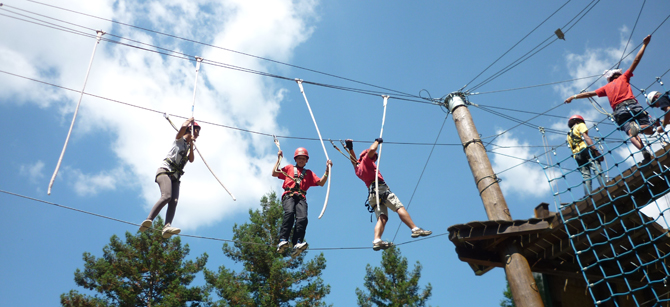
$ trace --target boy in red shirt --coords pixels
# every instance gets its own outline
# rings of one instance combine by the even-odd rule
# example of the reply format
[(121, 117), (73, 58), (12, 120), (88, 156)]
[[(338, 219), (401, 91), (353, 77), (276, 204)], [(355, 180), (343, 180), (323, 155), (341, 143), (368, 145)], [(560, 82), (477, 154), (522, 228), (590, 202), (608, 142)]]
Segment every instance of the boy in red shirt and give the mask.
[(630, 67), (627, 71), (622, 74), (620, 69), (606, 71), (605, 74), (608, 84), (594, 91), (577, 94), (566, 99), (565, 102), (570, 103), (573, 99), (586, 98), (596, 96), (600, 97), (607, 96), (614, 113), (613, 114), (617, 125), (631, 137), (631, 141), (636, 147), (642, 151), (644, 158), (642, 164), (648, 163), (651, 159), (652, 154), (648, 149), (644, 149), (642, 141), (638, 135), (640, 131), (650, 135), (653, 134), (653, 128), (646, 113), (637, 101), (631, 90), (630, 79), (633, 75), (633, 72), (639, 63), (651, 38), (651, 34), (643, 39), (643, 44)]
[(296, 149), (294, 154), (295, 166), (290, 164), (279, 170), (279, 166), (283, 153), (280, 149), (278, 153), (278, 159), (273, 169), (272, 176), (284, 180), (282, 187), (285, 191), (282, 195), (282, 202), (284, 213), (282, 226), (280, 232), (280, 241), (277, 248), (277, 253), (284, 253), (288, 247), (288, 238), (294, 225), (295, 218), (295, 228), (291, 239), (293, 246), (292, 256), (296, 257), (301, 253), (308, 248), (307, 242), (303, 242), (308, 221), (307, 217), (308, 207), (306, 200), (306, 193), (309, 188), (313, 186), (322, 186), (326, 183), (329, 174), (328, 165), (332, 166), (332, 162), (328, 159), (325, 173), (321, 179), (311, 171), (305, 168), (309, 158), (308, 151), (301, 147)]
[[(378, 177), (380, 205), (377, 204), (375, 188), (375, 176), (377, 168), (375, 162), (377, 159), (377, 155), (376, 151), (379, 144), (383, 142), (383, 138), (377, 138), (370, 148), (363, 151), (360, 155), (358, 160), (358, 164), (355, 168), (356, 175), (365, 183), (369, 191), (368, 199), (370, 206), (374, 208), (377, 221), (374, 232), (373, 250), (387, 249), (393, 245), (391, 242), (383, 241), (381, 238), (388, 220), (388, 208), (397, 213), (403, 223), (407, 225), (412, 231), (411, 236), (412, 238), (431, 235), (433, 231), (424, 230), (416, 226), (412, 220), (409, 214), (402, 204), (384, 181), (380, 172)], [(353, 144), (347, 139), (347, 149), (353, 154)]]

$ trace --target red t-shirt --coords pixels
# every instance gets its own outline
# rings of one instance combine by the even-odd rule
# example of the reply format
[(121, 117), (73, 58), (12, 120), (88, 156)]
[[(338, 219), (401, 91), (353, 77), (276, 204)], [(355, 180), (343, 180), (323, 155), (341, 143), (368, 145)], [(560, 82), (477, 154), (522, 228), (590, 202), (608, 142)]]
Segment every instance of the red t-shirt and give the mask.
[(613, 111), (618, 104), (629, 99), (633, 99), (637, 101), (634, 96), (629, 82), (633, 75), (628, 69), (625, 73), (613, 81), (600, 88), (595, 91), (598, 97), (608, 96), (609, 101)]
[[(316, 186), (321, 179), (317, 176), (310, 170), (306, 169), (304, 177), (301, 182), (300, 187), (302, 190), (307, 191), (309, 187)], [(295, 187), (295, 182), (291, 179), (283, 174), (279, 174), (278, 178), (284, 181), (282, 185), (283, 189)], [(281, 169), (285, 172), (290, 176), (295, 178), (296, 176), (294, 173), (294, 166), (289, 164)], [(303, 168), (297, 167), (298, 172), (297, 177), (302, 173)], [(289, 191), (284, 191), (282, 196), (288, 192)]]
[[(375, 174), (377, 167), (374, 161), (368, 157), (367, 152), (363, 157), (360, 162), (356, 168), (356, 174), (366, 185), (368, 188), (375, 180)], [(384, 181), (381, 172), (380, 172), (378, 177), (380, 181)]]

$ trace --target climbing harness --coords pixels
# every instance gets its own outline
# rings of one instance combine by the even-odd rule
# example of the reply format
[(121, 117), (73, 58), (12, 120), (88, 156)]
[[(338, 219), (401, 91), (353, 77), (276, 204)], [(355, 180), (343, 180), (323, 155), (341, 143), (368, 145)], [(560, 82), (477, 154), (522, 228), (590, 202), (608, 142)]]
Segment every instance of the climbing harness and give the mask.
[[(310, 106), (302, 85), (303, 80), (296, 78), (295, 80), (297, 83), (304, 98), (309, 111), (312, 118), (318, 135), (323, 149), (327, 160), (330, 160), (327, 153), (324, 143), (322, 138), (317, 124)], [(325, 212), (328, 202), (329, 195), (330, 191), (330, 186), (332, 178), (328, 180), (328, 185), (324, 205), (322, 210), (318, 218), (321, 218)], [(328, 164), (328, 174), (332, 176), (331, 168)]]
[[(375, 172), (375, 191), (377, 204), (379, 204), (380, 199), (378, 190), (379, 188), (379, 184), (378, 180), (379, 174), (379, 167), (382, 150), (382, 145), (384, 144), (378, 144), (377, 163), (376, 161), (377, 166)], [(390, 97), (387, 95), (382, 95), (383, 99), (383, 105), (384, 109), (383, 114), (381, 129), (379, 138), (381, 139), (383, 134), (385, 120), (388, 98)]]
[(305, 176), (306, 172), (306, 168), (303, 167), (303, 169), (298, 176), (298, 168), (294, 164), (293, 169), (293, 173), (295, 177), (292, 177), (287, 175), (287, 177), (291, 179), (295, 182), (295, 186), (291, 188), (284, 188), (284, 192), (285, 191), (290, 193), (285, 194), (291, 197), (295, 196), (297, 194), (303, 198), (306, 198), (306, 191), (302, 189), (301, 188), (301, 183)]
[[(279, 163), (276, 164), (275, 171), (281, 173), (281, 174), (295, 182), (297, 187), (299, 187), (300, 183), (300, 181), (304, 178), (304, 174), (305, 168), (303, 168), (303, 173), (299, 179), (297, 179), (294, 177), (289, 175), (282, 169), (279, 166), (281, 162), (281, 158), (280, 159)], [(272, 135), (274, 139), (274, 142), (277, 147), (280, 152), (281, 150), (280, 145), (278, 140), (275, 135)], [(298, 168), (294, 169), (294, 175), (297, 174), (297, 169)], [(303, 194), (303, 195), (306, 194), (305, 190)], [(283, 159), (283, 153), (282, 156), (281, 156)]]
[[(232, 197), (233, 201), (237, 201), (235, 197), (226, 187), (216, 175), (206, 161), (197, 147), (198, 146), (194, 143), (193, 142), (193, 146), (195, 150), (198, 154), (199, 156), (210, 172), (214, 177), (220, 184), (228, 194)], [(164, 113), (163, 115), (173, 128), (177, 131), (179, 130), (173, 123), (170, 119), (168, 115)]]
[(94, 48), (90, 60), (82, 89), (80, 93), (80, 97), (76, 106), (70, 127), (60, 156), (55, 170), (50, 181), (48, 188), (48, 195), (52, 194), (51, 193), (51, 189), (54, 183), (56, 177), (58, 173), (61, 163), (65, 153), (78, 112), (84, 93), (86, 86), (87, 81), (93, 61), (96, 51), (98, 45), (100, 41), (102, 36), (106, 33), (101, 30), (97, 30), (96, 43), (95, 41)]

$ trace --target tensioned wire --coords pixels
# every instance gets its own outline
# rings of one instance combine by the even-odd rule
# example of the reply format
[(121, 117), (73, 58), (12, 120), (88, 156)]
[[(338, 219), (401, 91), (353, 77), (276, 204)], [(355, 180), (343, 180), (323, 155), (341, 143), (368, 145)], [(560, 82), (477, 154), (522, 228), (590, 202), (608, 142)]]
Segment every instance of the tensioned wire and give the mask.
[[(84, 95), (136, 108), (160, 114), (166, 114), (164, 111), (162, 111), (133, 104), (109, 98), (102, 96), (84, 92)], [(260, 135), (272, 137), (273, 134), (235, 127), (213, 122), (199, 120), (200, 123), (203, 123), (224, 128)], [(79, 93), (80, 90), (73, 89), (47, 82), (0, 70), (0, 73), (2, 73), (16, 77), (51, 86), (65, 90)], [(432, 143), (410, 142), (399, 142), (387, 141), (386, 144), (421, 146), (431, 146), (435, 145), (440, 146), (463, 146), (459, 143), (440, 143), (436, 144)], [(304, 140), (314, 141), (318, 141), (318, 138), (301, 137), (276, 135), (278, 138)], [(528, 145), (524, 146), (505, 146), (511, 148), (521, 148), (544, 147), (540, 145)], [(167, 114), (173, 117), (184, 119), (188, 117), (174, 114)], [(355, 143), (369, 143), (369, 141), (360, 141), (354, 140)]]
[(415, 97), (417, 96), (399, 91), (348, 78), (339, 76), (300, 66), (287, 63), (234, 50), (186, 38), (175, 35), (154, 30), (129, 24), (84, 13), (50, 4), (32, 0), (26, 0), (26, 1), (41, 5), (89, 17), (110, 22), (121, 25), (169, 37), (197, 44), (222, 50), (242, 55), (267, 61), (295, 68), (344, 80), (393, 92), (396, 94), (401, 94)]
[[(192, 60), (195, 56), (149, 44), (115, 35), (107, 33), (106, 34), (117, 37), (122, 40), (126, 40), (138, 44), (157, 49), (155, 50), (126, 43), (106, 38), (103, 35), (102, 41), (113, 43), (133, 48), (179, 59)], [(86, 37), (94, 38), (95, 35), (76, 30), (70, 29), (66, 27), (41, 20), (14, 12), (11, 13), (27, 18), (39, 21), (35, 22), (0, 13), (0, 16), (3, 16), (38, 25)], [(225, 63), (204, 59), (202, 63), (210, 65), (238, 71), (250, 73), (290, 81), (294, 81), (295, 79), (265, 72), (259, 71)], [(389, 94), (386, 92), (368, 90), (327, 84), (309, 81), (303, 81), (303, 83), (341, 90), (377, 96), (383, 94)], [(391, 99), (434, 105), (436, 104), (431, 101), (404, 98), (407, 97), (417, 97), (421, 99), (419, 95), (401, 94), (406, 97), (393, 96), (392, 95)], [(95, 31), (94, 29), (76, 25), (91, 31)], [(64, 21), (57, 20), (65, 23), (72, 24)]]
[[(465, 91), (471, 92), (490, 82), (499, 77), (503, 74), (519, 65), (527, 60), (544, 49), (549, 46), (559, 38), (556, 38), (538, 50), (534, 52), (533, 51), (541, 46), (555, 36), (554, 33), (546, 39), (528, 52), (517, 59), (507, 66), (503, 68), (486, 79), (478, 84)], [(587, 14), (597, 5), (600, 0), (593, 0), (588, 5), (560, 29), (565, 29), (562, 33), (567, 33)], [(578, 16), (580, 18), (572, 24), (572, 25), (568, 27)], [(584, 14), (584, 10), (587, 10)], [(564, 28), (569, 27), (566, 29)]]
[[(37, 202), (54, 206), (58, 208), (69, 210), (97, 217), (138, 227), (142, 225), (107, 216), (87, 211), (46, 201), (12, 192), (0, 190), (1, 193)], [(211, 237), (191, 235), (181, 233), (177, 236), (226, 242), (252, 245), (275, 246), (272, 244), (265, 244), (261, 243), (226, 239)], [(308, 249), (314, 251), (318, 250), (322, 251), (327, 250), (347, 250), (366, 249), (370, 249), (370, 247), (334, 247), (312, 248)], [(420, 239), (403, 242), (395, 245), (403, 245), (447, 235), (449, 233), (444, 233)], [(149, 228), (149, 230), (156, 231), (162, 231), (159, 229)]]

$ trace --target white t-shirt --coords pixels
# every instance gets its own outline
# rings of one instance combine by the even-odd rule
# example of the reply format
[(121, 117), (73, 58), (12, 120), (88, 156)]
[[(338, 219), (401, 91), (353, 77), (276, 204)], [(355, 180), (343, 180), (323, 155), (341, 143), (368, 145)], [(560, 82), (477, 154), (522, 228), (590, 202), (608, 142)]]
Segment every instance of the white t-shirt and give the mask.
[[(188, 160), (187, 154), (189, 149), (189, 145), (183, 137), (179, 139), (175, 139), (171, 148), (166, 157), (168, 159), (172, 161), (183, 168)], [(172, 168), (168, 162), (164, 159), (159, 167), (167, 169), (172, 172), (177, 171)], [(180, 176), (179, 172), (175, 172), (174, 175), (178, 180)]]

